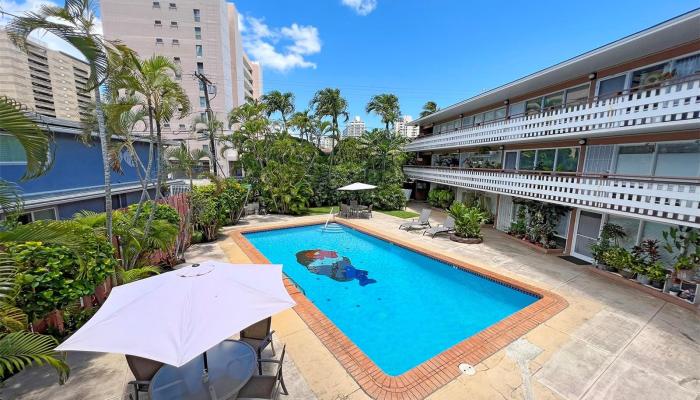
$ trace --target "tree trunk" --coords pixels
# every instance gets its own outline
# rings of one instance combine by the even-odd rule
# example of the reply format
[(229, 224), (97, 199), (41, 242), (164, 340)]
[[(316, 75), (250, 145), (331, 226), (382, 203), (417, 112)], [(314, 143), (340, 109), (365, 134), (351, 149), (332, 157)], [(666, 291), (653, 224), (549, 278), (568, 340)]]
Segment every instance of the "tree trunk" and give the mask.
[[(108, 148), (108, 140), (106, 131), (104, 115), (102, 107), (101, 96), (99, 89), (99, 86), (95, 86), (94, 92), (98, 127), (103, 164), (105, 196), (106, 231), (108, 240), (111, 244), (112, 238), (112, 210), (111, 187), (111, 173)], [(93, 75), (96, 74), (95, 68), (93, 66), (92, 71)]]

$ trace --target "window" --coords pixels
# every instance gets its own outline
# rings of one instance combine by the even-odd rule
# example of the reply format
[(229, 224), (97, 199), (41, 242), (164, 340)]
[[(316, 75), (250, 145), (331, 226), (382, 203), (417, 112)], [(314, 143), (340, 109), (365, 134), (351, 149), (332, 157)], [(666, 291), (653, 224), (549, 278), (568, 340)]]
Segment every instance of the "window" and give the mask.
[(622, 93), (625, 89), (626, 75), (622, 75), (599, 81), (598, 92), (598, 97), (608, 97), (618, 95)]
[(657, 157), (654, 175), (665, 177), (689, 177), (700, 176), (700, 142), (682, 142), (680, 143), (659, 143), (657, 146)]
[(632, 145), (628, 146), (620, 146), (617, 159), (616, 174), (625, 175), (647, 175), (650, 173), (654, 149), (654, 145)]
[(171, 21), (170, 23), (170, 27), (173, 28), (178, 28), (178, 22), (176, 21)]
[(626, 236), (619, 239), (619, 245), (624, 248), (631, 250), (637, 242), (637, 238), (639, 230), (639, 220), (635, 219), (629, 218), (613, 215), (609, 215), (607, 222), (621, 226), (625, 230)]
[(543, 110), (547, 110), (560, 107), (562, 106), (564, 98), (564, 92), (559, 92), (545, 96), (544, 95), (543, 102)]
[(589, 89), (589, 85), (587, 84), (581, 86), (569, 89), (566, 90), (566, 96), (565, 105), (568, 106), (577, 105), (585, 103), (588, 99)]
[(537, 114), (541, 112), (541, 98), (536, 98), (538, 99), (528, 100), (525, 104), (526, 114), (529, 115)]
[(164, 43), (162, 38), (156, 38), (155, 41), (156, 41), (156, 45), (162, 45)]
[(204, 71), (204, 64), (201, 62), (197, 62), (197, 70), (199, 73), (203, 73)]
[(160, 8), (160, 2), (158, 1), (153, 1), (152, 3), (152, 7), (155, 8)]
[(508, 151), (510, 152), (506, 152), (505, 156), (504, 169), (509, 170), (516, 170), (517, 166), (517, 164), (518, 152), (514, 151)]
[(208, 144), (204, 144), (202, 147), (202, 150), (207, 153), (209, 153), (209, 146)]
[(176, 3), (171, 2), (170, 4), (169, 2), (169, 9), (174, 10), (172, 9), (177, 9), (177, 7)]
[(200, 22), (200, 10), (198, 9), (193, 9), (193, 17), (195, 22)]
[(196, 55), (198, 57), (202, 57), (203, 55), (203, 49), (202, 45), (195, 45)]
[(526, 150), (520, 152), (519, 162), (518, 169), (523, 170), (533, 170), (534, 168), (535, 159), (536, 151), (534, 150)]
[(577, 171), (579, 156), (579, 148), (561, 148), (557, 149), (556, 162), (556, 166), (555, 171), (560, 172), (575, 172)]
[(518, 102), (520, 103), (511, 104), (509, 108), (509, 115), (512, 116), (519, 116), (525, 113), (525, 102)]
[(633, 72), (630, 86), (631, 88), (644, 87), (658, 84), (663, 80), (671, 78), (670, 63), (664, 63), (642, 69)]
[(199, 99), (200, 108), (201, 107), (206, 107), (206, 98), (204, 96), (200, 96)]
[(57, 214), (55, 208), (49, 208), (47, 209), (35, 210), (19, 215), (18, 221), (24, 224), (40, 220), (57, 220)]
[(180, 130), (184, 130), (186, 129), (186, 125), (184, 124), (179, 124), (179, 128)]
[(195, 38), (196, 40), (200, 40), (202, 39), (201, 34), (201, 27), (194, 27)]
[(4, 134), (0, 134), (0, 164), (26, 164), (26, 154), (22, 145), (14, 136)]
[(178, 39), (172, 39), (172, 45), (176, 46), (180, 46), (178, 45), (180, 44)]
[(160, 20), (155, 20), (154, 22), (154, 26), (157, 27), (162, 27), (162, 21)]
[(198, 80), (199, 89), (200, 91), (204, 91), (205, 90), (205, 86), (203, 82), (200, 80), (199, 82)]
[(170, 128), (170, 123), (168, 122), (164, 122), (163, 125), (163, 127), (168, 128)]
[(179, 57), (174, 57), (173, 59), (174, 63), (179, 64), (181, 63), (181, 58)]
[(678, 78), (682, 78), (691, 75), (700, 73), (700, 54), (680, 59), (674, 62), (673, 73), (674, 77)]
[(542, 171), (553, 171), (556, 154), (556, 149), (546, 149), (544, 150), (537, 150), (537, 154), (536, 161), (535, 170)]

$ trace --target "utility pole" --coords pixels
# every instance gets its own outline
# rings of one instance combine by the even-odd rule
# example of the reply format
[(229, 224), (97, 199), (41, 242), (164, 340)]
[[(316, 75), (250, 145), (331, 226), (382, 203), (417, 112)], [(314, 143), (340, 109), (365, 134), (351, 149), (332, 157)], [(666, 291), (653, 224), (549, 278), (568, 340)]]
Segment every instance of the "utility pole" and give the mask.
[(207, 120), (208, 124), (209, 146), (211, 161), (213, 168), (213, 172), (215, 176), (218, 176), (218, 172), (215, 146), (214, 133), (211, 129), (209, 129), (214, 118), (213, 112), (210, 105), (209, 90), (209, 85), (212, 85), (212, 82), (201, 72), (195, 70), (194, 75), (198, 80), (203, 87), (205, 97), (206, 107)]

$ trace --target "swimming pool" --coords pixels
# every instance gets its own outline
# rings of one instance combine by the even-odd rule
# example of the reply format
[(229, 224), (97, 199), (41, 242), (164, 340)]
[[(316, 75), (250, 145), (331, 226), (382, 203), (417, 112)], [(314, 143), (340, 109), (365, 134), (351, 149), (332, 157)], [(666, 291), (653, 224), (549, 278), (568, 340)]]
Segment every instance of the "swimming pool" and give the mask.
[(244, 237), (271, 262), (282, 264), (284, 273), (300, 286), (306, 296), (319, 309), (385, 373), (392, 376), (400, 375), (427, 360), (537, 301), (537, 296), (510, 287), (340, 224), (332, 224), (324, 233), (322, 224), (246, 233)]

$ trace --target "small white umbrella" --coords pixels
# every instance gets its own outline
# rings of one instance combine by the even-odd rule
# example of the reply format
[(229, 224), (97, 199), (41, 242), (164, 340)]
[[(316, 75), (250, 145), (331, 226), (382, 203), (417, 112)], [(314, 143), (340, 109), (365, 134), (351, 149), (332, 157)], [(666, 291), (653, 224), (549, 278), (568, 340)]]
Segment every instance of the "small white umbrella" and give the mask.
[(356, 182), (351, 184), (337, 189), (337, 190), (342, 191), (358, 191), (375, 189), (377, 187), (376, 186), (363, 183)]
[(57, 351), (85, 351), (127, 354), (158, 361), (179, 367), (251, 324), (296, 305), (283, 286), (281, 265), (238, 265), (208, 261), (197, 266), (193, 265), (114, 288), (105, 303), (87, 323), (58, 347)]

